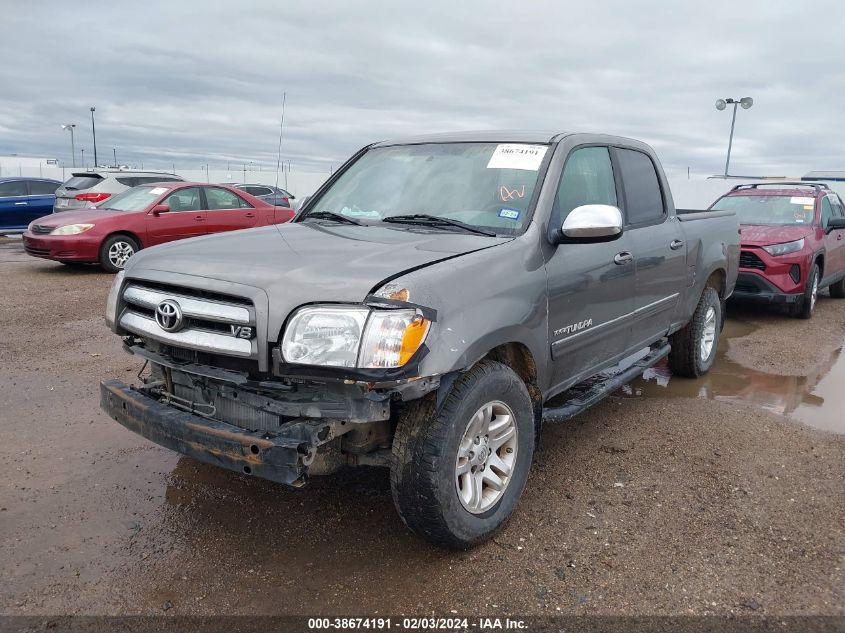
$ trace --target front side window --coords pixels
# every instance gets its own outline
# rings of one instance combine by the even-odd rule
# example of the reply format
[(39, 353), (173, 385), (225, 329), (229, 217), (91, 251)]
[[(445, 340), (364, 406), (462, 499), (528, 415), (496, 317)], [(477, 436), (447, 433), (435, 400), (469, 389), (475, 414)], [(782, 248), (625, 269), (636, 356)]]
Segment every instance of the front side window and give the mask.
[(821, 228), (827, 228), (829, 221), (833, 214), (833, 209), (831, 203), (830, 198), (826, 197), (822, 199), (821, 210), (821, 215), (820, 224)]
[(209, 210), (225, 210), (252, 207), (247, 202), (235, 194), (227, 190), (213, 187), (207, 187), (205, 191)]
[(551, 225), (555, 228), (560, 227), (572, 209), (585, 204), (600, 204), (617, 206), (617, 197), (612, 165), (607, 147), (586, 147), (574, 150), (568, 158), (558, 188), (552, 212)]
[(626, 149), (618, 149), (619, 166), (625, 193), (625, 211), (628, 223), (634, 225), (661, 221), (665, 214), (665, 209), (659, 181), (655, 167), (649, 156), (642, 152)]
[(161, 202), (167, 204), (172, 212), (193, 211), (197, 211), (202, 209), (200, 195), (200, 191), (198, 187), (191, 187), (180, 189), (174, 192)]
[(753, 225), (810, 225), (813, 221), (815, 205), (815, 198), (811, 196), (797, 196), (785, 194), (779, 195), (732, 195), (724, 196), (711, 206), (712, 210), (730, 210), (735, 212), (738, 217), (740, 224)]
[(428, 143), (372, 148), (360, 157), (318, 198), (309, 205), (310, 211), (298, 221), (307, 221), (310, 214), (330, 213), (342, 215), (362, 224), (374, 224), (392, 216), (427, 215), (463, 223), (481, 229), (488, 229), (498, 233), (513, 234), (523, 231), (528, 223), (529, 205), (537, 185), (541, 166), (548, 150), (548, 145), (517, 143)]

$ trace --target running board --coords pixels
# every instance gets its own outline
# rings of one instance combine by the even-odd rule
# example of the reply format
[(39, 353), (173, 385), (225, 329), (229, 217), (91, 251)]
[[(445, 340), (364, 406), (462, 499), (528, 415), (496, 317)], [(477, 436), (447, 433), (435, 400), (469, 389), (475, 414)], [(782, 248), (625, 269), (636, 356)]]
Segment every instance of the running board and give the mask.
[(646, 355), (624, 368), (618, 365), (594, 376), (574, 386), (559, 396), (551, 400), (564, 399), (564, 405), (543, 408), (543, 422), (563, 422), (568, 420), (597, 403), (632, 380), (640, 376), (645, 370), (654, 365), (668, 355), (671, 349), (670, 343), (664, 341), (655, 346), (650, 348)]

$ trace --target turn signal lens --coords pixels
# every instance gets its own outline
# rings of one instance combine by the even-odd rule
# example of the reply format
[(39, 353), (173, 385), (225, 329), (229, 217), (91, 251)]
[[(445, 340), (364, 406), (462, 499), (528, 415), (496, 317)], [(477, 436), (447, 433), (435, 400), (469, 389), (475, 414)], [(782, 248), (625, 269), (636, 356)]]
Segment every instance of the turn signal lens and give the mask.
[(377, 310), (372, 312), (367, 323), (359, 354), (358, 368), (395, 368), (405, 365), (421, 346), (431, 324), (414, 310)]

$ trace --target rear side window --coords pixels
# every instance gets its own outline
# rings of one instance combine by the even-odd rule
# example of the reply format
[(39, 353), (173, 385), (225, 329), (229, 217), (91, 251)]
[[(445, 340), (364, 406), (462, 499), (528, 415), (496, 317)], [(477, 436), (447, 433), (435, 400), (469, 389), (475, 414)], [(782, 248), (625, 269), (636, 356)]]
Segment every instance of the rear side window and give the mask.
[(601, 204), (617, 206), (617, 197), (612, 166), (607, 147), (586, 147), (574, 150), (568, 158), (559, 184), (552, 215), (552, 226), (557, 229), (573, 209), (584, 204)]
[(82, 190), (89, 189), (100, 183), (103, 180), (101, 176), (97, 175), (73, 175), (69, 180), (64, 183), (64, 188), (74, 190)]
[(625, 204), (625, 211), (628, 223), (634, 225), (660, 221), (665, 215), (664, 203), (655, 166), (649, 156), (639, 151), (624, 149), (616, 149), (624, 188)]
[(253, 186), (244, 186), (238, 188), (245, 192), (255, 196), (262, 196), (269, 195), (273, 194), (273, 190), (267, 187)]
[(243, 208), (252, 207), (247, 202), (235, 194), (227, 190), (208, 186), (205, 190), (208, 207), (209, 210), (219, 210)]
[(30, 195), (53, 195), (58, 187), (59, 185), (50, 182), (33, 180), (29, 182)]
[(25, 181), (12, 181), (0, 183), (0, 196), (4, 197), (23, 196), (27, 196), (27, 190)]

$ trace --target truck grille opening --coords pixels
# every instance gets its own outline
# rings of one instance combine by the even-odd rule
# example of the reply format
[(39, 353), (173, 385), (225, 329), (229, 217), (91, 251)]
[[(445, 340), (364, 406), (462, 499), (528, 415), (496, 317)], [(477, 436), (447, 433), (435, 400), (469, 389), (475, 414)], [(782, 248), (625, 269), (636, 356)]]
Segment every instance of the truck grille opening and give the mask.
[(760, 270), (766, 270), (766, 264), (754, 253), (750, 251), (741, 251), (739, 261), (739, 268), (750, 268)]

